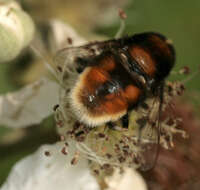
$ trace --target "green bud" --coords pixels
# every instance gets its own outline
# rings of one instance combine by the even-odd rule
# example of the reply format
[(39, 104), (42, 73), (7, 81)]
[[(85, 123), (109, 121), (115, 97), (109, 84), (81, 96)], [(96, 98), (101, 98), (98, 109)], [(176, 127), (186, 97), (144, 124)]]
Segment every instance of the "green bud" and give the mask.
[(10, 61), (16, 57), (21, 51), (24, 48), (29, 44), (33, 37), (34, 33), (34, 24), (31, 18), (27, 13), (23, 11), (17, 2), (9, 0), (10, 1), (0, 1), (0, 63)]

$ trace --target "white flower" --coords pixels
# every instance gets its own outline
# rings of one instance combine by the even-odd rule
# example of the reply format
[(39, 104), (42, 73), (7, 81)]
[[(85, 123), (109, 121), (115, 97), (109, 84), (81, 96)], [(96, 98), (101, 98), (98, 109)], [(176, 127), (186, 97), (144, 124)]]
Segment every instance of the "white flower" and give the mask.
[[(63, 146), (61, 142), (53, 145), (44, 145), (41, 147), (33, 154), (25, 158), (17, 163), (12, 170), (7, 180), (4, 184), (0, 189), (1, 190), (45, 190), (43, 189), (53, 190), (100, 190), (99, 186), (96, 179), (92, 176), (88, 167), (88, 163), (86, 159), (80, 159), (76, 165), (71, 165), (70, 162), (75, 151), (71, 149), (68, 150), (70, 154), (66, 156), (57, 150), (61, 150)], [(108, 188), (105, 190), (135, 190), (146, 190), (147, 188), (145, 183), (141, 176), (135, 171), (131, 169), (126, 169), (124, 173), (120, 175), (119, 171), (116, 171), (113, 176), (106, 179), (106, 183), (108, 184)], [(49, 156), (44, 155), (48, 150)]]
[(144, 180), (143, 179), (140, 175), (139, 173), (134, 170), (129, 168), (125, 168), (124, 171), (125, 169), (124, 173), (120, 174), (120, 170), (116, 170), (113, 175), (113, 176), (106, 178), (105, 180), (108, 185), (108, 188), (105, 190), (146, 190), (147, 188), (147, 187)]
[[(58, 151), (62, 149), (62, 143), (51, 145), (44, 145), (41, 147), (33, 154), (25, 158), (17, 163), (12, 170), (11, 173), (6, 182), (0, 189), (3, 190), (45, 190), (43, 189), (53, 190), (99, 190), (99, 187), (97, 183), (95, 178), (91, 175), (87, 164), (87, 160), (83, 159), (78, 162), (75, 166), (70, 164), (71, 158), (72, 160), (73, 150), (69, 150), (70, 154), (67, 156)], [(48, 151), (50, 155), (45, 157), (45, 151)]]
[(33, 124), (39, 124), (42, 120), (48, 116), (53, 113), (53, 106), (58, 103), (58, 94), (59, 88), (58, 84), (46, 78), (41, 78), (41, 79), (29, 85), (18, 91), (13, 93), (9, 93), (0, 97), (0, 123), (9, 127), (19, 128), (22, 127), (26, 127)]
[[(51, 145), (43, 145), (33, 154), (16, 163), (6, 181), (0, 189), (1, 190), (42, 190), (46, 189), (51, 190), (57, 189), (58, 190), (99, 190), (101, 189), (96, 178), (91, 174), (87, 159), (80, 158), (76, 165), (72, 165), (71, 161), (74, 155), (74, 147), (72, 142), (68, 142), (72, 145), (67, 148), (68, 155), (61, 154), (61, 150), (64, 146), (62, 142)], [(30, 125), (39, 123), (46, 117), (52, 113), (54, 105), (58, 103), (58, 97), (59, 85), (47, 78), (42, 78), (17, 92), (7, 94), (0, 96), (0, 124), (4, 124), (14, 128), (26, 127)], [(131, 184), (131, 189), (135, 184), (135, 189), (145, 190), (146, 188), (145, 184), (140, 175), (134, 170), (125, 170), (125, 173), (120, 178), (120, 173), (107, 180), (108, 186), (108, 190), (129, 190), (127, 186)], [(72, 28), (54, 20), (51, 27), (59, 27), (51, 31), (53, 32), (54, 43), (57, 43), (56, 48), (63, 46), (62, 39), (59, 35), (68, 36), (72, 39), (75, 45), (79, 45), (85, 41), (77, 35)], [(118, 181), (119, 177), (121, 180)]]

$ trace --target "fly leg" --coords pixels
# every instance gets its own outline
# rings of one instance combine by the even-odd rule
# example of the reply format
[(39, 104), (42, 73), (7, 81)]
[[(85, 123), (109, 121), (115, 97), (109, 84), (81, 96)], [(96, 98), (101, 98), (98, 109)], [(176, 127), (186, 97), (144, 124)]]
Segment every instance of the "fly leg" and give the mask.
[(107, 125), (110, 129), (120, 131), (124, 131), (128, 130), (129, 121), (128, 112), (127, 114), (123, 116), (120, 120), (121, 120), (122, 126), (120, 126), (115, 122), (108, 122)]
[(129, 114), (128, 113), (124, 115), (121, 119), (122, 123), (122, 127), (126, 129), (128, 129), (129, 123)]

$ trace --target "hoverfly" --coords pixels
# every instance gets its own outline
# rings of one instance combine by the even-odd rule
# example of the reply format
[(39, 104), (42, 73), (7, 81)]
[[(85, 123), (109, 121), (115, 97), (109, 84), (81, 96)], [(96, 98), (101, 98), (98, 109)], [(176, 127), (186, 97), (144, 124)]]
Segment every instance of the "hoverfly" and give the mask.
[[(157, 127), (159, 131), (160, 111), (161, 113), (163, 98), (163, 90), (166, 78), (174, 65), (175, 59), (175, 52), (173, 47), (169, 40), (164, 36), (158, 33), (150, 32), (146, 32), (127, 37), (100, 42), (94, 42), (78, 47), (74, 47), (63, 49), (56, 55), (55, 60), (57, 68), (57, 71), (61, 73), (64, 86), (66, 86), (66, 105), (72, 114), (78, 121), (86, 126), (99, 126), (105, 124), (113, 128), (120, 119), (123, 128), (127, 128), (129, 124), (129, 114), (132, 110), (136, 110), (141, 106), (145, 107), (145, 100), (150, 97), (157, 99), (159, 103), (157, 114)], [(140, 119), (141, 129), (147, 124)]]

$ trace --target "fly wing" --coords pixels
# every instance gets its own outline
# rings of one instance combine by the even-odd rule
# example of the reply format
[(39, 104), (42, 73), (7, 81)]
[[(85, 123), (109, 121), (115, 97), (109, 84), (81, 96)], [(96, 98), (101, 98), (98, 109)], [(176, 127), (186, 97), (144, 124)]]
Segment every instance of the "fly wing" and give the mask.
[[(150, 98), (145, 101), (145, 106), (140, 106), (136, 111), (138, 116), (136, 120), (136, 126), (134, 130), (134, 137), (135, 137), (137, 141), (137, 145), (139, 146), (141, 150), (140, 155), (138, 155), (138, 157), (140, 164), (140, 168), (143, 172), (144, 171), (152, 169), (155, 165), (158, 157), (160, 140), (160, 118), (162, 106), (162, 102), (160, 96), (158, 97), (154, 97)], [(134, 114), (136, 113), (131, 113)]]
[(54, 58), (54, 65), (59, 76), (60, 74), (63, 81), (64, 80), (65, 80), (66, 75), (77, 75), (83, 71), (87, 66), (90, 66), (91, 60), (95, 57), (99, 55), (104, 51), (105, 51), (105, 48), (109, 42), (104, 41), (102, 42), (96, 42), (84, 45), (85, 46), (76, 47), (72, 47), (63, 49), (57, 52), (57, 53)]
[(91, 57), (95, 55), (90, 49), (86, 48), (88, 46), (82, 46), (80, 47), (76, 47), (66, 48), (59, 51), (54, 58), (54, 65), (56, 69), (57, 74), (58, 74), (63, 82), (70, 77), (76, 76), (77, 75), (87, 66), (87, 62), (85, 60), (84, 62), (80, 60), (90, 59), (88, 58)]

